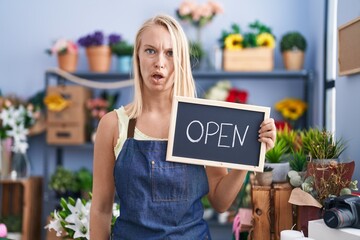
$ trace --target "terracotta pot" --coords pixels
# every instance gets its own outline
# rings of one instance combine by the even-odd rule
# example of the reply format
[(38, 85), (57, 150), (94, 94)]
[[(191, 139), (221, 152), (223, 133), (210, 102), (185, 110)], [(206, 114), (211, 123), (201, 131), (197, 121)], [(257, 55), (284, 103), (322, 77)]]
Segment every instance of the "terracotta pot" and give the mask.
[(65, 71), (70, 72), (75, 72), (77, 68), (78, 58), (78, 54), (76, 53), (72, 53), (68, 52), (64, 54), (58, 54), (58, 64), (59, 68)]
[(300, 70), (303, 68), (304, 58), (304, 52), (300, 51), (284, 51), (282, 55), (285, 68), (288, 70)]
[(256, 173), (255, 178), (260, 186), (270, 186), (273, 180), (273, 173), (271, 170), (270, 172)]
[(87, 59), (88, 59), (89, 70), (93, 72), (108, 72), (110, 68), (111, 62), (111, 50), (109, 46), (102, 45), (104, 46), (95, 46), (86, 48)]

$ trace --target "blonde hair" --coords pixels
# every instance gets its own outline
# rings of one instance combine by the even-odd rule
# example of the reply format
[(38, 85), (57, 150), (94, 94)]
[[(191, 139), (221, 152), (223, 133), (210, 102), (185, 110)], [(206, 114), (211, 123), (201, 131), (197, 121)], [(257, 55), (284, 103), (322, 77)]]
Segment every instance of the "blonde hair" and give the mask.
[(167, 15), (158, 15), (144, 22), (144, 23), (137, 33), (135, 40), (133, 59), (134, 83), (134, 99), (128, 108), (127, 113), (130, 118), (137, 118), (142, 113), (143, 103), (142, 93), (143, 81), (140, 70), (140, 65), (138, 55), (142, 34), (146, 29), (155, 25), (159, 25), (165, 27), (170, 34), (173, 47), (174, 73), (174, 83), (172, 91), (172, 97), (179, 96), (196, 97), (196, 92), (195, 85), (191, 70), (188, 40), (180, 24), (173, 18)]

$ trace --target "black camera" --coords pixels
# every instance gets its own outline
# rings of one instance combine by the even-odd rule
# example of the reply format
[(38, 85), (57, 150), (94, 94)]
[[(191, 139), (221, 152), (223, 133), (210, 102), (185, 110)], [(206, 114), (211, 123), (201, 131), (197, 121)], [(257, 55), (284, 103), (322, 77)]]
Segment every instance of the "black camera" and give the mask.
[(345, 195), (337, 197), (330, 197), (324, 200), (324, 206), (325, 212), (323, 218), (325, 223), (328, 227), (335, 228), (351, 227), (360, 229), (360, 197), (351, 195)]

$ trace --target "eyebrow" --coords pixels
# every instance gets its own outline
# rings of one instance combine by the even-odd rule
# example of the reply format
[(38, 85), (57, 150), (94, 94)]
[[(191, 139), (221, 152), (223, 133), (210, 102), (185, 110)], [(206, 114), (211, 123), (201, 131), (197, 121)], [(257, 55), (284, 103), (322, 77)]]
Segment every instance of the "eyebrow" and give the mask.
[[(158, 48), (150, 44), (144, 44), (144, 47), (148, 47), (156, 49)], [(171, 46), (170, 48), (166, 48), (165, 50), (173, 50), (173, 49)]]

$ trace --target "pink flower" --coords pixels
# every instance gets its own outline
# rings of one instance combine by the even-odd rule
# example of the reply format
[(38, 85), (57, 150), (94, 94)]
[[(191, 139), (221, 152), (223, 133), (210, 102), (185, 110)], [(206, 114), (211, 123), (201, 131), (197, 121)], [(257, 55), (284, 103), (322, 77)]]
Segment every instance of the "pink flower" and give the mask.
[(196, 10), (196, 4), (194, 2), (187, 0), (186, 0), (182, 2), (179, 8), (179, 11), (180, 15), (187, 15), (191, 14), (194, 10), (195, 8)]
[(212, 12), (215, 14), (219, 14), (224, 13), (224, 10), (222, 6), (218, 3), (210, 0), (209, 2), (208, 0), (208, 3), (211, 7), (212, 8)]
[(0, 224), (0, 236), (1, 238), (5, 238), (7, 235), (7, 229), (5, 224)]

